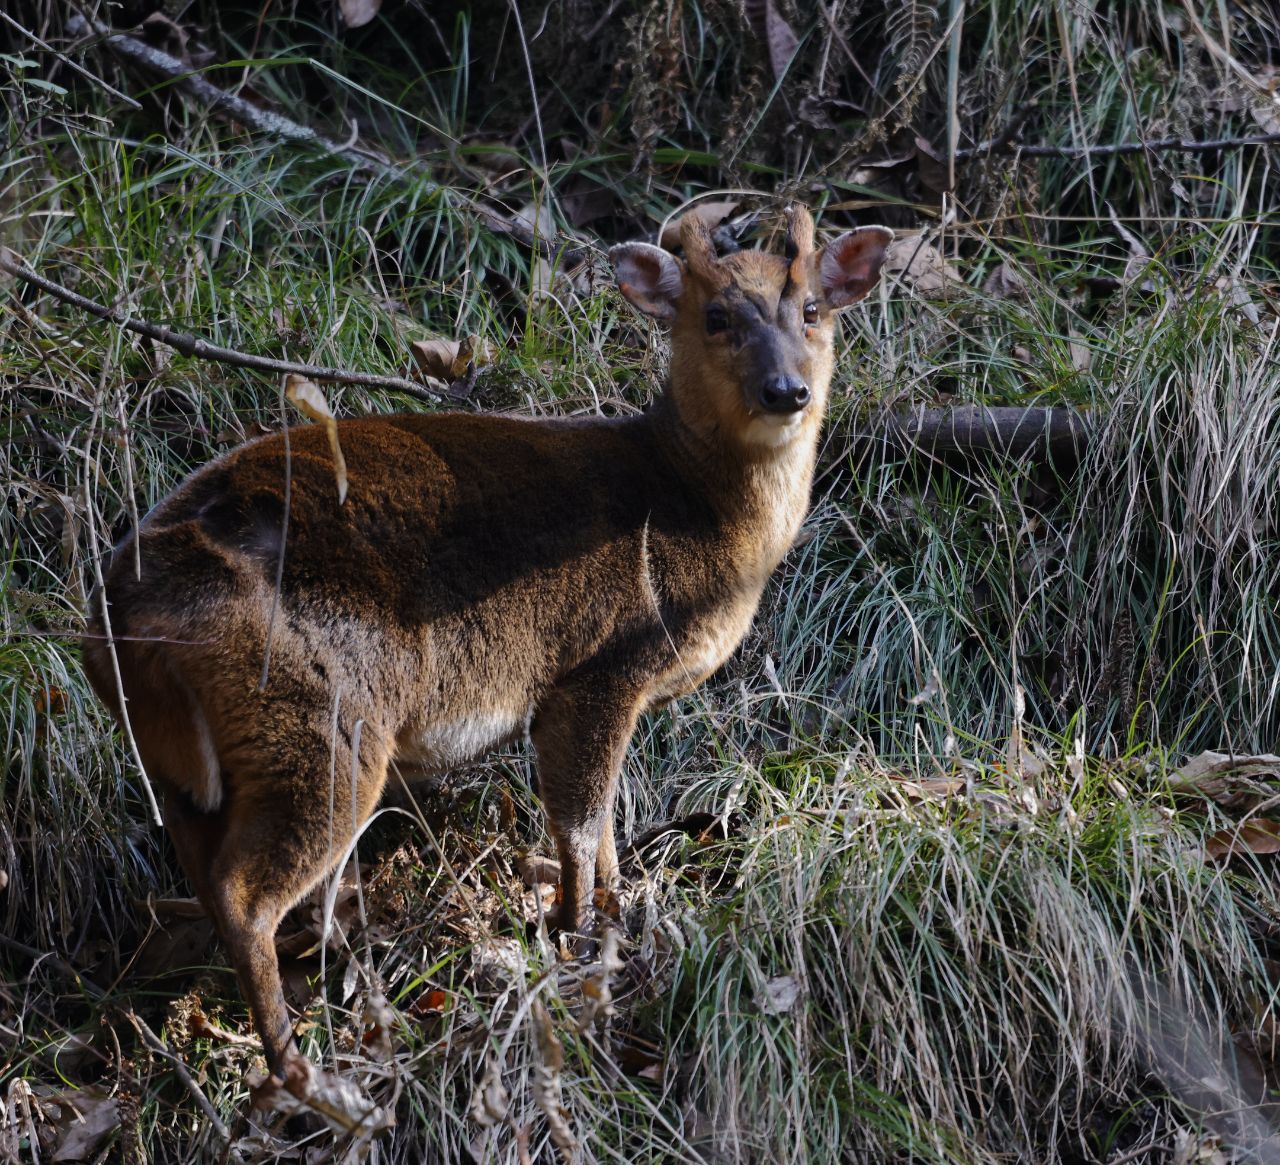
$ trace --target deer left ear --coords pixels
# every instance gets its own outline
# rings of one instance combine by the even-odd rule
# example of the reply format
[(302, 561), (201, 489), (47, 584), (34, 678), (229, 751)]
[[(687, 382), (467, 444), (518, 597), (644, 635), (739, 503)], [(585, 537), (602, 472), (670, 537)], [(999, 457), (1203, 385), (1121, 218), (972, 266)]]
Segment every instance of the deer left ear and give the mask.
[(824, 299), (832, 310), (841, 310), (863, 299), (877, 282), (889, 245), (894, 236), (890, 229), (878, 226), (867, 226), (841, 235), (824, 247), (818, 258), (818, 269)]
[(669, 322), (677, 315), (677, 302), (685, 288), (681, 265), (675, 258), (660, 248), (645, 243), (625, 243), (614, 246), (610, 251), (619, 290), (639, 310), (657, 319)]

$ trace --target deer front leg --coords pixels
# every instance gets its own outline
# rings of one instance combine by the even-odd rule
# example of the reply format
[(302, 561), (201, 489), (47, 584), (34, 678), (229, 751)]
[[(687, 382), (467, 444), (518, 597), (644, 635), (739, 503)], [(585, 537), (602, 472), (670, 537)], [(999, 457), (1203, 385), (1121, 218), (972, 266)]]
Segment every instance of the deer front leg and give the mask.
[(559, 930), (576, 933), (583, 923), (596, 877), (607, 886), (617, 875), (617, 862), (612, 816), (619, 771), (639, 713), (636, 697), (593, 678), (553, 691), (537, 710), (530, 733), (537, 757), (539, 784), (550, 830), (556, 844), (560, 863), (561, 902), (551, 923)]

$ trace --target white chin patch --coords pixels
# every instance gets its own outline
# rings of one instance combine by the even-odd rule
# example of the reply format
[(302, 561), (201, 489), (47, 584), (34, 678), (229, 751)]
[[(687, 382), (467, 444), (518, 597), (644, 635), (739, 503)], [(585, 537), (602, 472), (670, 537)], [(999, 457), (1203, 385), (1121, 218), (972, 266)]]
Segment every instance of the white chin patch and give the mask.
[(754, 415), (747, 429), (747, 438), (750, 443), (767, 446), (778, 446), (788, 443), (801, 431), (803, 420), (808, 410), (800, 411), (784, 415), (760, 413)]

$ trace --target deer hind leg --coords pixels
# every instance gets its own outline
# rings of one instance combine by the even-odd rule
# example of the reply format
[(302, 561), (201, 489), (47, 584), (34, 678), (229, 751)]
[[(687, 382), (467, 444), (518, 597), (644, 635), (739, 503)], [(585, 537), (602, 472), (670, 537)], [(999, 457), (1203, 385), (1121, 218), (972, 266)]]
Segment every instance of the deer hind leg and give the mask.
[[(274, 941), (275, 933), (285, 912), (324, 878), (342, 857), (354, 833), (376, 806), (387, 772), (387, 755), (379, 744), (363, 744), (353, 804), (349, 754), (339, 747), (335, 765), (328, 740), (313, 740), (307, 748), (301, 735), (290, 742), (290, 764), (284, 768), (232, 771), (226, 778), (227, 801), (219, 815), (221, 839), (206, 875), (194, 878), (195, 888), (213, 917), (261, 1037), (270, 1071), (280, 1078), (296, 1047), (284, 997)], [(189, 832), (192, 824), (185, 820), (178, 828)], [(335, 773), (331, 796), (330, 773)]]
[(561, 900), (552, 923), (563, 931), (577, 931), (591, 902), (594, 879), (608, 886), (616, 876), (617, 862), (612, 816), (619, 772), (640, 709), (633, 695), (609, 687), (595, 676), (553, 692), (537, 710), (530, 733), (537, 756), (539, 784), (551, 834), (556, 842), (561, 869)]

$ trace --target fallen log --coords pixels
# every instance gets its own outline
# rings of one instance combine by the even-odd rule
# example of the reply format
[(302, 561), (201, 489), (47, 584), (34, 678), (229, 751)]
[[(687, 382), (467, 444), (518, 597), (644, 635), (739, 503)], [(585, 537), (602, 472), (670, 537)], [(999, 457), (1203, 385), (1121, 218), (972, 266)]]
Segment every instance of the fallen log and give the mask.
[(955, 453), (971, 456), (988, 452), (1012, 460), (1028, 459), (1060, 465), (1079, 462), (1095, 426), (1088, 414), (1072, 407), (1038, 407), (959, 405), (946, 408), (921, 408), (885, 415), (881, 431), (873, 430), (865, 435), (868, 440), (879, 438), (904, 452), (940, 455)]
[(1097, 429), (1097, 421), (1087, 412), (1068, 406), (987, 406), (966, 404), (946, 407), (918, 407), (895, 410), (885, 409), (869, 414), (845, 439), (844, 452), (826, 456), (820, 479), (839, 476), (886, 457), (911, 462), (924, 469), (932, 464), (964, 472), (978, 462), (1023, 462), (1066, 479), (1076, 472)]

